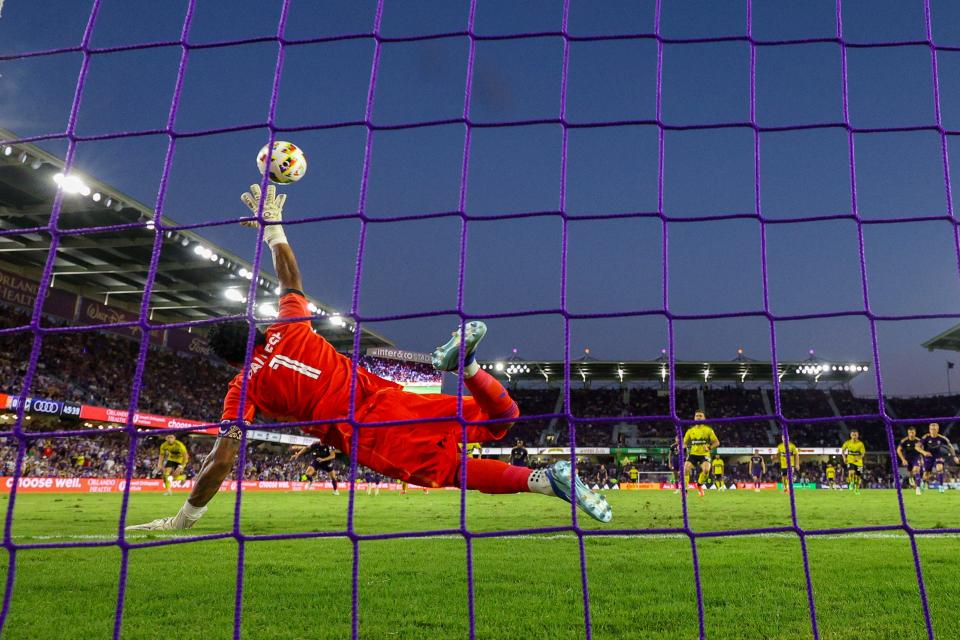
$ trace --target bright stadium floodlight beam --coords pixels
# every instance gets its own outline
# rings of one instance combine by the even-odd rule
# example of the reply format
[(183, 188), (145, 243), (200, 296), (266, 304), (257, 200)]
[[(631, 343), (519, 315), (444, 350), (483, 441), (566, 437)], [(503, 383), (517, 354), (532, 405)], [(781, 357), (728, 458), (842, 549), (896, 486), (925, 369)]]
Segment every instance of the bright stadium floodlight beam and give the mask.
[(504, 371), (505, 365), (501, 362), (497, 362), (495, 365), (495, 370), (499, 372), (500, 372)]
[(310, 313), (315, 313), (318, 311), (318, 307), (313, 303), (309, 302), (307, 306)]
[(238, 273), (239, 278), (246, 278), (248, 274), (248, 272), (245, 268), (241, 268)]
[(225, 297), (229, 300), (236, 302), (245, 302), (245, 297), (242, 292), (238, 289), (234, 288), (229, 288), (224, 291)]
[(258, 311), (261, 316), (270, 317), (276, 317), (278, 313), (275, 307), (271, 303), (265, 302), (258, 306)]
[(102, 195), (98, 192), (94, 192), (92, 196), (92, 200), (95, 202), (100, 202), (102, 198)]
[(8, 145), (4, 147), (4, 156), (8, 156), (12, 155), (13, 151), (13, 147)]
[(204, 252), (205, 248), (204, 249), (203, 245), (199, 244), (195, 245), (193, 250), (196, 255), (198, 255), (202, 256)]

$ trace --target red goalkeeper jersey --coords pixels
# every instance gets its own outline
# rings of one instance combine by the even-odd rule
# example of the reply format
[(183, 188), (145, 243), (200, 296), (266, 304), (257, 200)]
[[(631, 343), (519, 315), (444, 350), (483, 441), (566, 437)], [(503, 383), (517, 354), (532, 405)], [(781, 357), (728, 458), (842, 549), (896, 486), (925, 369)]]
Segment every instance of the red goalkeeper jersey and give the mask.
[[(255, 347), (248, 374), (247, 395), (243, 418), (250, 423), (258, 411), (274, 420), (302, 421), (341, 418), (348, 416), (352, 367), (351, 360), (336, 351), (332, 345), (313, 330), (308, 320), (292, 322), (280, 322), (267, 327), (266, 343)], [(358, 366), (357, 375), (356, 406), (360, 406), (368, 396), (383, 388), (402, 388), (398, 384), (384, 380)], [(298, 293), (288, 293), (280, 298), (279, 319), (285, 319), (310, 316), (306, 299)], [(242, 377), (242, 372), (231, 381), (225, 400), (221, 420), (236, 420), (239, 414)]]

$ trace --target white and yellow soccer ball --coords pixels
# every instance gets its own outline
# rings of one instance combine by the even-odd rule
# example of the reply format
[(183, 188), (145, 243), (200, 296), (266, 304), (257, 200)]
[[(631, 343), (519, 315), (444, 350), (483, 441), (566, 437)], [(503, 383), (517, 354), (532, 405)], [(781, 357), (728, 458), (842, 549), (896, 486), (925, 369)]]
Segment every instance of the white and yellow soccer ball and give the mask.
[[(270, 158), (268, 178), (273, 182), (280, 184), (287, 184), (295, 182), (301, 179), (307, 170), (307, 159), (302, 149), (290, 142), (284, 141), (275, 141), (273, 145), (273, 152)], [(262, 175), (267, 169), (268, 145), (264, 145), (257, 154), (257, 166)]]

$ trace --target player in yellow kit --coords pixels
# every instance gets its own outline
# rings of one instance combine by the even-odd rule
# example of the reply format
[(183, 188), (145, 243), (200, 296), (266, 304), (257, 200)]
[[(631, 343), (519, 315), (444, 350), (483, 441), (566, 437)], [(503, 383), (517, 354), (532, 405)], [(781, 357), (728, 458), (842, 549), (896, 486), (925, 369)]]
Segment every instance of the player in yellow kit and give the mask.
[(713, 482), (715, 487), (723, 492), (727, 489), (723, 479), (725, 468), (725, 464), (722, 458), (717, 456), (712, 459)]
[(863, 477), (864, 458), (866, 453), (865, 444), (860, 440), (858, 430), (851, 430), (849, 439), (843, 443), (841, 451), (843, 456), (844, 463), (847, 468), (848, 488), (859, 495)]
[(827, 486), (831, 489), (836, 489), (836, 469), (832, 460), (827, 463), (825, 470), (826, 476), (826, 482)]
[(163, 473), (164, 486), (166, 490), (164, 495), (172, 495), (172, 482), (175, 475), (179, 480), (183, 473), (185, 466), (189, 461), (189, 453), (183, 442), (179, 441), (174, 434), (166, 434), (165, 442), (160, 445), (160, 451), (157, 466), (157, 470)]
[[(711, 465), (710, 461), (712, 450), (719, 446), (719, 441), (713, 429), (709, 425), (698, 422), (689, 428), (684, 435), (683, 444), (687, 452), (684, 468), (684, 480), (688, 478), (695, 467), (699, 467), (699, 474), (697, 482), (699, 496), (704, 496), (704, 488), (711, 471)], [(698, 421), (705, 420), (705, 414), (698, 410), (693, 418)]]
[(777, 447), (777, 453), (779, 456), (779, 465), (784, 494), (790, 492), (790, 470), (791, 468), (795, 477), (798, 474), (800, 461), (798, 447), (791, 441), (789, 445), (789, 458), (788, 460), (787, 449), (785, 442), (786, 437), (782, 435), (781, 440)]

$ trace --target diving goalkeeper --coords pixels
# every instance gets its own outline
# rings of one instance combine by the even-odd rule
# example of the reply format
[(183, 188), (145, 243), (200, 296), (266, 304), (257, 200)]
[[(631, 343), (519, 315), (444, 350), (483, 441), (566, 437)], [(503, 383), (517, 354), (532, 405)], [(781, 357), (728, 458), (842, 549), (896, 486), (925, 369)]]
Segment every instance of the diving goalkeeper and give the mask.
[[(279, 421), (311, 421), (348, 419), (353, 363), (313, 330), (297, 262), (281, 225), (285, 195), (277, 195), (271, 184), (263, 202), (264, 240), (269, 246), (281, 288), (279, 322), (257, 332), (249, 369), (243, 413), (240, 417), (242, 372), (231, 381), (224, 402), (220, 433), (210, 454), (205, 459), (188, 499), (176, 515), (131, 527), (127, 530), (175, 530), (191, 528), (202, 515), (234, 465), (242, 442), (238, 419), (249, 423), (257, 412)], [(408, 393), (398, 384), (380, 378), (359, 367), (355, 370), (356, 380), (354, 421), (360, 424), (411, 420), (407, 424), (361, 428), (358, 432), (349, 423), (335, 422), (303, 427), (304, 432), (341, 451), (351, 452), (352, 438), (357, 435), (357, 462), (386, 476), (428, 487), (459, 486), (462, 430), (456, 418), (458, 398), (453, 395)], [(533, 492), (570, 500), (575, 482), (577, 504), (592, 517), (605, 523), (612, 519), (612, 511), (604, 497), (591, 491), (579, 478), (572, 478), (570, 462), (560, 461), (541, 471), (513, 466), (499, 460), (467, 459), (467, 488), (493, 494)], [(468, 422), (517, 419), (520, 410), (500, 383), (476, 363), (476, 347), (487, 331), (483, 322), (473, 321), (465, 324), (464, 383), (473, 397), (463, 397), (462, 416)], [(220, 357), (240, 369), (245, 357), (249, 325), (242, 321), (214, 324), (209, 335), (210, 348)], [(459, 329), (450, 340), (433, 352), (433, 365), (441, 371), (457, 371), (461, 338)], [(467, 426), (467, 441), (501, 440), (513, 424), (506, 422), (488, 426)], [(256, 184), (240, 200), (256, 214), (261, 194)], [(415, 422), (433, 418), (451, 418), (447, 420)]]

